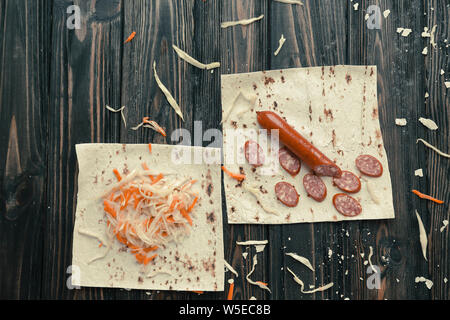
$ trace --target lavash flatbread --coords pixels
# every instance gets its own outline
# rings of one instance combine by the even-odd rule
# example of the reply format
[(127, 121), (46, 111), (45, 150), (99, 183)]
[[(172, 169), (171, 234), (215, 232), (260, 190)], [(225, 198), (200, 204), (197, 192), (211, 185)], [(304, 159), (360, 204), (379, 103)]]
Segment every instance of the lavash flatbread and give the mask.
[[(242, 184), (225, 175), (224, 182), (227, 206), (228, 222), (232, 224), (279, 224), (351, 220), (390, 219), (395, 217), (392, 199), (392, 189), (388, 163), (379, 122), (377, 96), (377, 73), (376, 66), (334, 66), (330, 67), (297, 68), (240, 74), (222, 75), (222, 113), (227, 116), (223, 123), (223, 137), (224, 165), (232, 172), (242, 172), (247, 176)], [(238, 159), (236, 155), (242, 154), (245, 141), (249, 139), (268, 138), (264, 132), (259, 132), (260, 128), (256, 119), (256, 111), (275, 111), (327, 156), (338, 164), (342, 170), (348, 170), (360, 176), (355, 164), (356, 157), (362, 154), (370, 154), (379, 159), (385, 169), (381, 178), (361, 177), (362, 188), (360, 192), (352, 196), (359, 200), (363, 208), (362, 214), (355, 217), (344, 217), (337, 212), (332, 203), (333, 195), (342, 192), (333, 186), (331, 177), (322, 177), (328, 189), (327, 198), (320, 204), (307, 196), (302, 183), (304, 175), (310, 171), (303, 162), (300, 173), (293, 179), (279, 164), (276, 144), (260, 142), (266, 151), (274, 151), (266, 155), (266, 162), (274, 164), (253, 169), (242, 156)], [(274, 185), (281, 181), (286, 181), (294, 185), (300, 196), (299, 205), (294, 208), (289, 208), (280, 203), (275, 196)], [(228, 157), (230, 150), (234, 150), (236, 154)], [(270, 213), (262, 208), (270, 208)], [(236, 135), (240, 141), (236, 142)]]
[[(221, 149), (152, 144), (152, 150), (150, 154), (148, 144), (139, 145), (107, 144), (82, 144), (76, 146), (79, 167), (77, 207), (73, 241), (73, 253), (72, 270), (77, 270), (77, 276), (72, 276), (72, 285), (91, 287), (112, 287), (133, 289), (224, 291), (223, 237), (221, 204), (221, 174), (219, 165), (197, 164), (179, 164), (180, 153), (191, 154), (195, 151), (217, 153)], [(143, 265), (137, 263), (134, 257), (117, 241), (113, 241), (112, 250), (103, 258), (89, 263), (94, 257), (102, 255), (107, 249), (103, 246), (99, 247), (99, 241), (93, 237), (85, 236), (84, 231), (105, 238), (106, 222), (102, 201), (98, 196), (104, 193), (116, 180), (112, 170), (116, 167), (123, 176), (137, 168), (144, 162), (153, 170), (166, 173), (174, 173), (198, 181), (191, 188), (198, 193), (200, 199), (192, 213), (193, 224), (190, 235), (179, 244), (171, 243), (164, 249), (157, 249), (158, 257), (143, 270)]]

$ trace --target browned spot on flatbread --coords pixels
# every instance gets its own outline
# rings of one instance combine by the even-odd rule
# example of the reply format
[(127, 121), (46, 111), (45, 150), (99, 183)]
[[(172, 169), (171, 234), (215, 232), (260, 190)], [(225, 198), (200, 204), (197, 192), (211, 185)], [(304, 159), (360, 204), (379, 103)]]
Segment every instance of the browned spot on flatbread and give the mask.
[(254, 82), (253, 87), (253, 89), (256, 90), (257, 88), (257, 86)]
[(265, 77), (265, 79), (264, 83), (267, 87), (268, 84), (271, 84), (275, 82), (275, 80), (273, 78), (269, 77)]
[(336, 136), (335, 129), (333, 129), (332, 132), (332, 144), (335, 149), (336, 146)]
[(374, 120), (378, 118), (378, 109), (376, 106), (374, 109), (373, 107), (372, 116), (372, 117)]
[(332, 110), (330, 109), (326, 109), (326, 107), (324, 107), (324, 114), (327, 120), (328, 120), (332, 121), (334, 119)]
[(285, 83), (285, 79), (284, 76), (281, 76), (281, 82), (284, 83)]
[(215, 259), (211, 257), (206, 260), (203, 259), (202, 261), (202, 265), (204, 269), (204, 271), (209, 272), (210, 272), (213, 277), (215, 277)]
[(213, 187), (212, 182), (211, 172), (209, 168), (206, 175), (206, 186), (205, 190), (209, 198), (210, 198), (213, 191)]
[(216, 219), (214, 212), (215, 211), (208, 213), (206, 213), (206, 216), (207, 222), (212, 223), (213, 223), (217, 220)]
[(122, 144), (122, 151), (125, 152), (126, 152), (126, 144)]
[(346, 73), (346, 77), (345, 77), (347, 84), (351, 84), (349, 83), (353, 80), (352, 79), (351, 75), (347, 74)]
[(236, 121), (232, 121), (231, 124), (233, 127), (233, 128), (237, 129), (237, 122)]
[(371, 76), (373, 76), (374, 72), (373, 67), (371, 67), (370, 77)]

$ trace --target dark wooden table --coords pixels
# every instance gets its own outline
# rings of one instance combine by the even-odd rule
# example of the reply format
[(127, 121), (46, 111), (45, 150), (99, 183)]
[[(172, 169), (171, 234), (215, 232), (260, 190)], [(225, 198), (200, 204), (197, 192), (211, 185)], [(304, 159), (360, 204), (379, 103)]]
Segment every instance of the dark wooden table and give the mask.
[[(443, 82), (450, 77), (449, 43), (450, 9), (448, 0), (352, 0), (304, 0), (304, 6), (294, 6), (267, 0), (81, 0), (0, 0), (0, 299), (225, 299), (228, 283), (225, 292), (204, 293), (87, 288), (71, 291), (66, 285), (70, 265), (77, 190), (75, 144), (88, 142), (153, 143), (177, 143), (150, 130), (134, 131), (124, 127), (119, 115), (105, 110), (107, 104), (115, 108), (126, 105), (126, 121), (134, 126), (145, 116), (150, 116), (170, 132), (178, 127), (193, 130), (194, 121), (202, 121), (203, 129), (220, 128), (221, 113), (220, 74), (298, 67), (345, 64), (377, 65), (380, 120), (390, 164), (396, 220), (263, 226), (228, 225), (224, 216), (225, 257), (241, 275), (236, 280), (235, 299), (346, 299), (449, 299), (450, 285), (444, 280), (450, 278), (449, 227), (440, 232), (442, 221), (449, 218), (449, 160), (415, 142), (422, 137), (445, 152), (449, 150), (449, 92)], [(245, 282), (245, 276), (251, 269), (251, 259), (242, 259), (242, 249), (254, 254), (254, 248), (236, 247), (235, 240), (268, 239), (269, 244), (261, 255), (253, 278), (268, 282), (272, 294)], [(153, 60), (158, 62), (158, 73), (182, 107), (186, 122), (181, 122), (157, 86), (152, 71)], [(222, 67), (213, 73), (197, 69), (179, 59), (171, 47), (174, 43), (202, 62), (221, 61)], [(302, 294), (285, 267), (293, 269), (306, 284), (319, 285), (334, 281), (333, 289), (309, 295)], [(370, 245), (374, 248), (373, 263), (381, 268), (380, 289), (368, 288), (367, 259)], [(365, 17), (370, 5), (378, 6), (381, 12), (390, 9), (388, 18), (381, 17), (380, 29), (369, 29)], [(421, 214), (428, 237), (428, 262), (422, 257), (415, 209)], [(75, 30), (67, 28), (67, 7), (78, 4), (81, 14), (81, 29)], [(251, 25), (222, 29), (219, 22), (254, 17), (264, 13), (264, 19)], [(313, 273), (286, 256), (284, 252), (296, 252), (309, 258), (317, 268)], [(443, 206), (419, 199), (409, 191), (414, 188), (446, 201)], [(436, 47), (430, 46), (430, 39), (421, 37), (424, 26), (430, 29), (436, 24)], [(432, 132), (417, 121), (419, 117), (433, 118), (440, 128)], [(430, 289), (414, 280), (421, 275), (435, 283)], [(287, 40), (279, 55), (273, 56), (282, 33)], [(407, 38), (395, 32), (398, 27), (412, 28), (412, 33)], [(401, 127), (395, 125), (395, 118), (408, 118), (408, 126)], [(414, 169), (423, 168), (424, 178), (414, 177)], [(130, 43), (123, 43), (132, 31), (138, 32)], [(426, 56), (421, 53), (426, 45), (429, 51)]]

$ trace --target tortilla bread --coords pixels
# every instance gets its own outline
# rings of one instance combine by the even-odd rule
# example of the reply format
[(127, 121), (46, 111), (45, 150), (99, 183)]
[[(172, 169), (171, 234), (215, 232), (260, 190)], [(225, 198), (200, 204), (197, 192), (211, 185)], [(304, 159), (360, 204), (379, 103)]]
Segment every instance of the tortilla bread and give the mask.
[[(352, 220), (391, 219), (395, 217), (392, 198), (392, 189), (388, 161), (379, 122), (377, 95), (377, 73), (376, 66), (332, 66), (326, 67), (297, 68), (239, 74), (222, 75), (222, 97), (224, 165), (232, 172), (241, 172), (247, 176), (242, 184), (227, 176), (224, 177), (228, 222), (232, 224), (281, 224)], [(332, 195), (343, 192), (333, 185), (331, 177), (323, 177), (328, 193), (326, 200), (319, 203), (308, 197), (303, 186), (303, 176), (310, 171), (303, 162), (300, 173), (295, 177), (291, 177), (279, 164), (276, 140), (266, 144), (264, 140), (270, 140), (257, 124), (256, 111), (270, 111), (278, 114), (323, 152), (328, 157), (339, 165), (342, 170), (348, 170), (361, 176), (355, 165), (355, 158), (361, 154), (369, 154), (374, 156), (383, 164), (384, 172), (380, 178), (361, 177), (362, 190), (353, 195), (361, 204), (364, 210), (357, 217), (345, 217), (338, 213), (332, 203)], [(242, 157), (244, 142), (249, 139), (259, 139), (266, 148), (266, 163), (271, 163), (255, 169)], [(277, 200), (274, 190), (275, 183), (285, 181), (294, 185), (300, 196), (298, 207), (288, 208)]]
[[(79, 167), (77, 208), (73, 239), (73, 253), (72, 270), (78, 270), (77, 276), (72, 275), (72, 284), (84, 287), (111, 287), (133, 289), (179, 290), (194, 291), (224, 291), (224, 266), (221, 185), (221, 177), (220, 166), (205, 164), (176, 164), (173, 160), (179, 158), (180, 153), (191, 154), (196, 151), (207, 152), (220, 152), (220, 149), (152, 144), (152, 150), (150, 154), (148, 144), (78, 144), (76, 148)], [(88, 263), (95, 257), (103, 254), (107, 249), (103, 246), (99, 247), (99, 240), (85, 235), (80, 230), (85, 230), (106, 239), (106, 219), (100, 195), (107, 191), (109, 186), (117, 181), (112, 170), (116, 167), (123, 177), (136, 168), (140, 169), (144, 161), (150, 168), (159, 172), (171, 173), (198, 180), (191, 188), (199, 194), (199, 200), (192, 213), (193, 224), (190, 235), (179, 244), (171, 243), (164, 249), (157, 249), (158, 257), (143, 269), (143, 265), (137, 263), (134, 256), (126, 250), (124, 246), (114, 238), (111, 250), (104, 258)]]

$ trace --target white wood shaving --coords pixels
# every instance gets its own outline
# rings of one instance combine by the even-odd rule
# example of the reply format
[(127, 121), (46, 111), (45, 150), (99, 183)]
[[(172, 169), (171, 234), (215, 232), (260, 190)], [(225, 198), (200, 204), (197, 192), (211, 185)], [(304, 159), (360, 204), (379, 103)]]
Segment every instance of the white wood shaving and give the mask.
[(256, 252), (258, 253), (264, 251), (266, 245), (264, 244), (262, 245), (255, 245)]
[(399, 27), (396, 31), (401, 34), (401, 36), (405, 37), (409, 36), (412, 31), (412, 29)]
[(246, 259), (248, 255), (248, 252), (243, 252), (242, 255), (244, 259)]
[(333, 252), (329, 247), (328, 252), (328, 258), (331, 259)]
[(284, 35), (282, 34), (280, 39), (279, 40), (279, 45), (275, 52), (274, 53), (275, 57), (276, 56), (278, 55), (286, 40), (284, 37)]
[(353, 6), (355, 11), (357, 11), (359, 6), (359, 3), (355, 3)]
[(106, 104), (105, 108), (110, 111), (115, 113), (120, 112), (122, 119), (124, 123), (125, 129), (127, 126), (127, 124), (126, 119), (124, 115), (123, 111), (125, 108), (125, 106), (123, 106), (120, 108), (116, 110), (111, 107), (107, 105)]
[(256, 199), (260, 207), (267, 213), (279, 216), (281, 215), (280, 213), (264, 205), (261, 199), (260, 194), (260, 190), (255, 187), (254, 186), (250, 187), (245, 184), (243, 184), (243, 188), (247, 191), (251, 193)]
[(156, 68), (156, 61), (154, 61), (153, 66), (154, 73), (155, 79), (159, 87), (166, 97), (169, 103), (184, 122), (184, 118), (181, 110), (178, 104), (169, 91), (164, 85), (161, 81), (157, 73)]
[(275, 0), (273, 1), (286, 4), (297, 5), (302, 5), (302, 6), (304, 5), (301, 1), (297, 0)]
[(423, 55), (427, 55), (428, 53), (428, 47), (425, 47), (422, 52)]
[(445, 73), (446, 72), (442, 69), (441, 68), (440, 75), (444, 75)]
[(428, 289), (431, 289), (433, 285), (433, 282), (431, 280), (424, 278), (426, 277), (420, 276), (422, 277), (416, 277), (415, 280), (416, 283), (423, 282), (425, 282), (425, 286), (426, 285)]
[(255, 253), (255, 256), (253, 258), (253, 266), (251, 271), (247, 274), (246, 279), (250, 284), (256, 285), (263, 289), (268, 290), (271, 294), (271, 290), (264, 284), (258, 281), (254, 281), (250, 279), (250, 277), (255, 270), (255, 268), (258, 262), (257, 260), (257, 256)]
[(264, 16), (263, 14), (259, 16), (254, 18), (240, 20), (238, 21), (234, 21), (224, 22), (221, 24), (221, 28), (227, 28), (232, 26), (241, 25), (247, 25), (264, 18)]
[(242, 242), (236, 241), (236, 244), (239, 245), (243, 246), (258, 245), (264, 245), (268, 244), (268, 240), (248, 240), (250, 241), (246, 241)]
[(286, 253), (286, 255), (291, 257), (299, 262), (303, 264), (307, 267), (314, 272), (315, 270), (314, 268), (308, 259), (304, 257), (300, 256), (295, 253)]
[(426, 146), (434, 151), (440, 155), (447, 158), (450, 158), (450, 155), (443, 152), (438, 149), (426, 141), (422, 139), (418, 138), (420, 139), (417, 139), (416, 143), (421, 142)]
[(301, 286), (300, 291), (305, 294), (311, 294), (317, 292), (321, 292), (333, 287), (334, 283), (332, 282), (328, 284), (310, 291), (304, 291), (304, 286), (305, 286), (302, 280), (298, 278), (298, 277), (293, 271), (288, 268), (287, 269), (293, 276), (294, 281)]
[(430, 35), (430, 43), (433, 47), (434, 48), (435, 48), (437, 44), (436, 43), (435, 35), (437, 27), (437, 25), (434, 25), (432, 28)]
[(389, 15), (391, 11), (388, 9), (384, 11), (383, 14), (384, 18), (387, 18)]
[(229, 284), (233, 284), (234, 283), (234, 279), (229, 279), (228, 282)]
[(220, 62), (214, 62), (209, 64), (205, 64), (200, 62), (189, 55), (184, 51), (174, 45), (172, 45), (173, 48), (176, 52), (179, 57), (187, 62), (192, 65), (200, 69), (211, 70), (209, 69), (219, 68), (220, 66)]
[(253, 95), (251, 96), (246, 96), (241, 90), (233, 101), (232, 105), (225, 111), (220, 124), (222, 124), (226, 121), (227, 121), (230, 115), (237, 104), (238, 100), (242, 97), (245, 101), (246, 99), (249, 108), (243, 111), (248, 111), (255, 103), (257, 99), (257, 97)]
[(367, 20), (369, 19), (370, 15), (367, 13), (366, 12), (364, 19)]
[(427, 91), (425, 94), (425, 98), (428, 98), (429, 97), (429, 93)]
[(257, 298), (253, 296), (252, 297), (251, 296), (249, 300), (257, 300)]
[(443, 225), (440, 229), (441, 234), (449, 224), (449, 221), (448, 220), (444, 220), (442, 221)]
[(450, 81), (448, 81), (444, 82), (444, 83), (446, 87), (446, 88), (450, 88)]
[(415, 176), (423, 177), (423, 169), (420, 168), (420, 169), (415, 170)]
[(395, 121), (396, 125), (401, 126), (406, 126), (407, 124), (407, 120), (404, 118), (399, 118), (395, 119)]
[(237, 271), (225, 260), (224, 259), (224, 264), (227, 269), (231, 272), (237, 276), (235, 277), (239, 277), (239, 275)]
[(429, 29), (428, 27), (424, 27), (424, 30), (421, 34), (421, 35), (423, 38), (427, 38), (431, 37), (431, 35), (428, 31)]
[(427, 236), (422, 220), (417, 210), (415, 211), (418, 222), (419, 228), (419, 237), (422, 249), (422, 252), (424, 257), (426, 261), (428, 261), (426, 256), (427, 242), (428, 244)]
[(432, 130), (437, 130), (438, 128), (438, 127), (434, 121), (430, 119), (425, 119), (427, 118), (420, 117), (419, 120), (421, 123), (429, 129)]
[(373, 255), (373, 247), (371, 246), (370, 245), (369, 250), (368, 261), (370, 266), (374, 272), (375, 273), (379, 272), (374, 268), (374, 267), (372, 263), (371, 259)]

